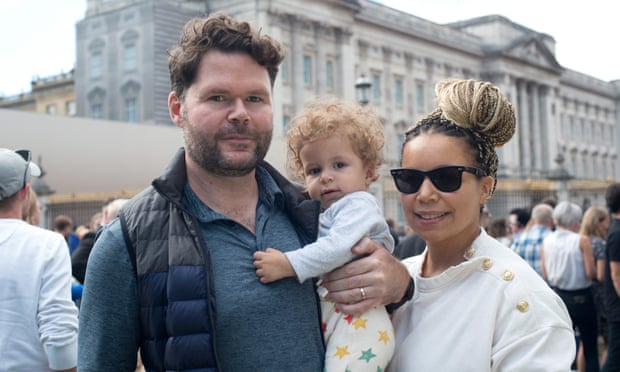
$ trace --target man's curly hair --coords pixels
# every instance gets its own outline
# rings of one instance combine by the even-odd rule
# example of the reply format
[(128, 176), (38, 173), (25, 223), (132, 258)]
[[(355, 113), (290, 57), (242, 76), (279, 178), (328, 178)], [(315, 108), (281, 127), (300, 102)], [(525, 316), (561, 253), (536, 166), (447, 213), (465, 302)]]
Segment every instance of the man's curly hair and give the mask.
[(235, 20), (231, 17), (222, 13), (217, 13), (205, 18), (195, 18), (187, 22), (184, 27), (177, 46), (169, 51), (168, 65), (171, 84), (171, 88), (179, 98), (183, 98), (187, 89), (195, 80), (199, 64), (204, 54), (212, 50), (218, 50), (224, 52), (238, 52), (245, 53), (252, 57), (259, 65), (264, 66), (267, 70), (273, 87), (280, 64), (284, 57), (284, 52), (281, 44), (267, 35), (263, 35), (252, 29), (249, 23)]

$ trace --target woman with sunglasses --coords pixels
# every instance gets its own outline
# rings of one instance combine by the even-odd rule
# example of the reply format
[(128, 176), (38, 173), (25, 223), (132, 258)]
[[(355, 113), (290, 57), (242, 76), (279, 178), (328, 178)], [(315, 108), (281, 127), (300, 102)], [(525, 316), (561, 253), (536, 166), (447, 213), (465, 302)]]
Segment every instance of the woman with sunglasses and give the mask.
[(404, 260), (415, 283), (415, 293), (412, 299), (393, 314), (393, 321), (396, 337), (396, 350), (388, 371), (568, 371), (574, 355), (575, 341), (568, 314), (562, 301), (527, 263), (480, 228), (479, 219), (484, 204), (494, 191), (497, 180), (498, 159), (495, 147), (505, 144), (514, 134), (515, 120), (513, 108), (497, 87), (489, 83), (470, 80), (449, 80), (437, 84), (438, 108), (407, 130), (402, 150), (401, 168), (390, 171), (401, 195), (404, 214), (408, 223), (428, 244), (423, 254)]

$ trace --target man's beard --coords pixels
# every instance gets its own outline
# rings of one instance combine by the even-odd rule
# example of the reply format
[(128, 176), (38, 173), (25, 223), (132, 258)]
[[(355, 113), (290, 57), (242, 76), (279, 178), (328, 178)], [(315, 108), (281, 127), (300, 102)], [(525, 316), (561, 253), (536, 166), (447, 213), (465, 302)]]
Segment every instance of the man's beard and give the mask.
[[(205, 137), (203, 134), (195, 132), (184, 115), (184, 123), (183, 130), (186, 148), (189, 157), (205, 171), (222, 176), (238, 177), (246, 175), (255, 169), (258, 162), (264, 159), (270, 145), (273, 131), (263, 132), (250, 131), (245, 124), (237, 123), (233, 123), (226, 127), (221, 129), (212, 137)], [(252, 157), (245, 160), (238, 160), (229, 158), (224, 155), (218, 147), (218, 139), (231, 134), (239, 134), (248, 135), (255, 139), (255, 149)]]

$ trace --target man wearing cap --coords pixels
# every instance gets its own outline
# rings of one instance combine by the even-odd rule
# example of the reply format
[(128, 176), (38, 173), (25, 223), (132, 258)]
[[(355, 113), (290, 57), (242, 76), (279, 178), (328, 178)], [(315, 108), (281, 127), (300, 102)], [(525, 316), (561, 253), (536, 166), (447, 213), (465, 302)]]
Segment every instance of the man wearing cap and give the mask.
[(0, 149), (0, 258), (0, 354), (0, 371), (77, 371), (77, 349), (78, 311), (71, 299), (71, 265), (65, 242), (61, 235), (29, 224), (23, 220), (24, 206), (28, 204), (30, 193), (29, 177), (40, 175), (40, 168), (30, 161), (30, 151)]

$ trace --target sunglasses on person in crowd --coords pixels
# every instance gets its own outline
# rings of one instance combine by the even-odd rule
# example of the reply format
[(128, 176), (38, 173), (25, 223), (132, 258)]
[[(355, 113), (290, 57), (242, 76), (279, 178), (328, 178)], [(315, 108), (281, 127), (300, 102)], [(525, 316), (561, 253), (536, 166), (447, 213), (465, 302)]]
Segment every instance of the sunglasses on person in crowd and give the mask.
[(483, 169), (466, 166), (445, 166), (426, 171), (410, 168), (403, 168), (393, 169), (390, 171), (399, 192), (406, 194), (412, 194), (418, 192), (425, 178), (428, 177), (434, 186), (441, 192), (453, 192), (459, 189), (462, 183), (462, 172), (468, 172), (480, 177), (488, 176)]
[(28, 179), (27, 178), (31, 160), (32, 160), (32, 155), (30, 150), (15, 150), (15, 154), (16, 153), (22, 157), (27, 164), (26, 165), (24, 173), (23, 180), (22, 188), (25, 186)]

